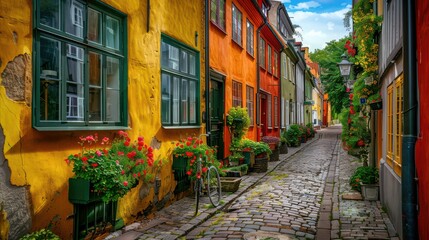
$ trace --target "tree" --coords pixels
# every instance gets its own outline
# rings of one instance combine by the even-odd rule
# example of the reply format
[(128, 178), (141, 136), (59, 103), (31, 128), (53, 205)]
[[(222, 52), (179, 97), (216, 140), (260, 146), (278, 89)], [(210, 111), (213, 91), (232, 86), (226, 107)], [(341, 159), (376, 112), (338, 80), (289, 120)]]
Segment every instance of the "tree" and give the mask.
[(349, 103), (348, 93), (347, 93), (343, 82), (343, 78), (340, 73), (337, 63), (341, 61), (341, 55), (344, 54), (345, 50), (344, 46), (348, 38), (344, 36), (344, 38), (337, 40), (333, 40), (327, 43), (327, 46), (323, 49), (317, 49), (314, 53), (310, 53), (310, 57), (314, 62), (318, 62), (321, 69), (321, 80), (324, 87), (325, 92), (327, 92), (329, 96), (329, 101), (330, 101), (333, 114), (339, 114), (343, 108), (347, 107)]

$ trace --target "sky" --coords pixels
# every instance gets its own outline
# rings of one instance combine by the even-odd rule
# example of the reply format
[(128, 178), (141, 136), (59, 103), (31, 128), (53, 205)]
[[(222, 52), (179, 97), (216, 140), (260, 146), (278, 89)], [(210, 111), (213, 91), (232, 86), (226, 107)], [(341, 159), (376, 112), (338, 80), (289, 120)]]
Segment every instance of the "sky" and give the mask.
[(343, 24), (344, 14), (351, 9), (352, 0), (280, 0), (285, 5), (290, 18), (291, 18), (292, 24), (301, 26), (301, 28), (296, 28), (295, 31), (301, 33), (303, 39), (296, 37), (297, 41), (302, 41), (304, 46), (309, 47), (310, 52), (314, 52), (315, 49), (322, 49), (326, 46), (326, 42), (342, 38), (349, 35), (349, 34)]

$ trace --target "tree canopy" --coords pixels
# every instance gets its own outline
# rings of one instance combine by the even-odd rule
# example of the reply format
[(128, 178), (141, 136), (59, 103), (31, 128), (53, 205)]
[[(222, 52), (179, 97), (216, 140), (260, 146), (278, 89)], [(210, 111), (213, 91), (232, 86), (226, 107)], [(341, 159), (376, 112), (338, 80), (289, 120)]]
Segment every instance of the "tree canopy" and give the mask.
[(314, 53), (310, 53), (310, 57), (314, 62), (318, 62), (321, 70), (321, 80), (324, 87), (325, 93), (328, 93), (328, 98), (331, 104), (332, 113), (339, 114), (343, 108), (347, 107), (349, 103), (348, 93), (346, 91), (345, 86), (343, 82), (343, 78), (340, 73), (337, 63), (341, 62), (341, 55), (344, 54), (345, 50), (344, 46), (348, 38), (347, 37), (337, 40), (333, 40), (327, 43), (327, 46), (323, 49), (317, 49)]

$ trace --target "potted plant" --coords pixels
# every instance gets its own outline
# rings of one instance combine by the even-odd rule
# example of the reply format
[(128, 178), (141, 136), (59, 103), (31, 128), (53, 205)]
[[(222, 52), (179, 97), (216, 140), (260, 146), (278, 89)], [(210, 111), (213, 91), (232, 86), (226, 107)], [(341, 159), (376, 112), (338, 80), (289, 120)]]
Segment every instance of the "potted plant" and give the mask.
[(382, 100), (381, 96), (379, 92), (376, 93), (368, 97), (367, 101), (369, 104), (371, 109), (374, 110), (378, 110), (382, 109)]
[(300, 138), (302, 134), (300, 127), (296, 124), (292, 124), (288, 130), (286, 132), (286, 137), (288, 145), (292, 147), (296, 147), (300, 146), (301, 142)]
[(233, 107), (229, 109), (226, 123), (230, 130), (233, 138), (235, 138), (239, 140), (245, 135), (250, 125), (250, 119), (247, 112), (246, 108), (238, 107)]
[[(216, 158), (216, 152), (214, 148), (212, 148), (206, 144), (200, 139), (196, 137), (188, 137), (178, 141), (175, 148), (173, 150), (173, 155), (174, 159), (173, 164), (173, 171), (176, 162), (176, 166), (185, 166), (186, 174), (191, 181), (202, 177), (207, 171), (209, 166), (214, 166), (220, 169), (221, 165), (220, 163)], [(202, 171), (198, 171), (196, 162), (199, 157), (202, 157)]]
[(280, 139), (280, 143), (279, 152), (281, 154), (287, 154), (288, 152), (287, 144), (287, 140), (285, 136), (286, 131), (285, 133), (284, 131), (281, 135)]
[(270, 155), (270, 161), (278, 161), (279, 159), (279, 147), (280, 139), (279, 137), (271, 136), (263, 136), (261, 139), (261, 140), (269, 145), (272, 152)]
[(148, 173), (148, 168), (153, 166), (153, 149), (145, 143), (143, 137), (139, 137), (136, 141), (132, 142), (126, 132), (118, 131), (119, 138), (114, 139), (110, 145), (110, 139), (106, 137), (101, 140), (101, 147), (98, 143), (98, 138), (97, 134), (86, 136), (88, 137), (80, 137), (80, 142), (82, 149), (80, 153), (70, 155), (65, 161), (68, 165), (73, 164), (73, 171), (75, 176), (69, 180), (69, 199), (71, 203), (85, 204), (100, 198), (105, 202), (112, 201), (116, 201), (121, 197), (128, 193), (132, 188), (138, 185), (140, 179), (145, 181), (151, 178)]
[(379, 187), (378, 182), (379, 176), (378, 169), (374, 167), (366, 166), (359, 166), (350, 178), (349, 183), (354, 190), (361, 192), (365, 200), (378, 200)]

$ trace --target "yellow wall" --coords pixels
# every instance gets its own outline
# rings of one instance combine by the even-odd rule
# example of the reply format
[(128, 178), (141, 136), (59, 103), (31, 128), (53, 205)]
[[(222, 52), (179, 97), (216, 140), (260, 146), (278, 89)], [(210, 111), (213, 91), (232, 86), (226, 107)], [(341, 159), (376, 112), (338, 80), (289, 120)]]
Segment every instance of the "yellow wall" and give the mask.
[[(175, 183), (171, 170), (171, 141), (189, 135), (196, 135), (205, 129), (175, 130), (166, 130), (161, 127), (160, 118), (160, 47), (161, 33), (164, 33), (194, 48), (200, 52), (201, 81), (200, 86), (204, 89), (204, 0), (185, 1), (151, 0), (150, 29), (147, 33), (147, 1), (137, 0), (104, 0), (107, 4), (127, 14), (128, 28), (128, 80), (129, 134), (132, 139), (142, 135), (149, 144), (156, 138), (161, 144), (152, 144), (155, 149), (155, 158), (161, 157), (169, 160), (168, 164), (162, 168), (162, 184), (159, 198), (174, 190)], [(41, 132), (32, 128), (31, 121), (32, 106), (25, 103), (13, 101), (7, 97), (5, 87), (0, 84), (0, 124), (4, 130), (5, 140), (4, 153), (11, 172), (10, 184), (17, 186), (28, 186), (31, 196), (33, 230), (45, 227), (54, 217), (59, 216), (60, 220), (53, 230), (64, 239), (69, 239), (72, 231), (72, 218), (67, 219), (72, 213), (72, 205), (67, 201), (68, 178), (72, 176), (72, 169), (63, 162), (69, 154), (79, 152), (77, 141), (79, 136), (96, 133), (93, 131), (67, 131)], [(29, 54), (32, 58), (32, 2), (2, 0), (0, 11), (0, 72), (4, 71), (6, 64), (20, 54)], [(118, 213), (126, 222), (132, 220), (131, 213), (135, 214), (145, 209), (153, 197), (153, 188), (147, 198), (140, 199), (138, 194), (142, 184), (119, 201)], [(99, 136), (113, 137), (114, 131), (98, 131)], [(198, 43), (195, 45), (195, 32), (198, 32)], [(27, 87), (31, 90), (33, 82), (31, 78)], [(201, 108), (204, 109), (204, 98), (201, 98)]]

